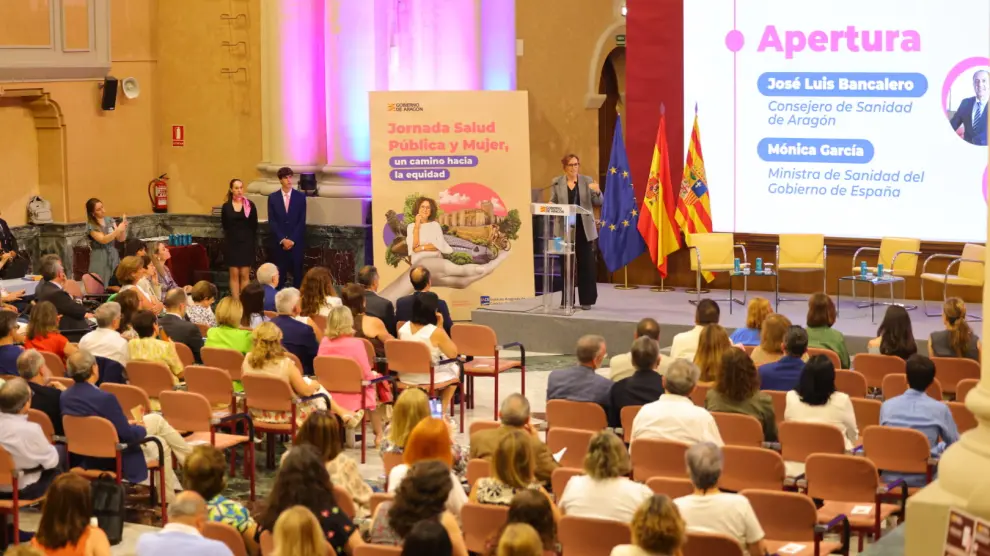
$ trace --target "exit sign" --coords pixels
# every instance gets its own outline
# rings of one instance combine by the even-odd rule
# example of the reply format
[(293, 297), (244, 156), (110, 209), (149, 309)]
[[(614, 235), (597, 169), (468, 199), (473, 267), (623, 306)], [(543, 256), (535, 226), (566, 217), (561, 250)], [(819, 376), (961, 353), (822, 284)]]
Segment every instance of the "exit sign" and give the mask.
[(626, 42), (626, 35), (624, 34), (619, 34), (615, 36), (616, 44), (619, 46), (625, 46)]

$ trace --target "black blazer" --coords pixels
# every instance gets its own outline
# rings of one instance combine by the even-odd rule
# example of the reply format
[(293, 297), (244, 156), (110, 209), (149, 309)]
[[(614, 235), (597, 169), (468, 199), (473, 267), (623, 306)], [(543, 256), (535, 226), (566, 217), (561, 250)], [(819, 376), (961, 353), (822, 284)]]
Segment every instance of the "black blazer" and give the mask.
[(377, 292), (370, 291), (365, 291), (366, 307), (366, 314), (376, 317), (382, 320), (388, 331), (393, 337), (397, 336), (395, 310), (391, 301), (378, 295)]
[[(407, 321), (411, 320), (413, 301), (416, 295), (422, 292), (414, 292), (416, 293), (399, 298), (396, 302), (395, 318), (397, 323), (399, 321)], [(439, 299), (439, 311), (443, 319), (443, 326), (449, 337), (451, 333), (452, 322), (447, 304), (443, 299)]]
[(35, 294), (36, 301), (50, 301), (55, 307), (58, 314), (62, 316), (60, 324), (60, 331), (76, 331), (87, 330), (91, 327), (85, 319), (86, 309), (83, 305), (75, 302), (70, 295), (57, 285), (47, 281), (43, 281), (37, 287)]
[(621, 412), (623, 407), (630, 406), (643, 405), (657, 401), (664, 392), (662, 376), (653, 370), (636, 370), (632, 375), (615, 383), (610, 390), (609, 427), (621, 427)]
[(32, 382), (28, 383), (32, 393), (31, 407), (40, 411), (46, 414), (52, 422), (54, 429), (56, 435), (64, 435), (60, 402), (61, 391), (53, 387), (40, 385)]
[(973, 112), (976, 96), (964, 99), (960, 103), (958, 109), (954, 114), (950, 120), (953, 130), (957, 129), (962, 124), (964, 128), (964, 132), (963, 139), (971, 144), (980, 145), (987, 145), (987, 127), (988, 119), (987, 110), (984, 110), (979, 121), (973, 122)]
[(166, 313), (158, 319), (160, 325), (173, 342), (186, 344), (191, 350), (196, 363), (201, 364), (202, 362), (200, 354), (204, 341), (199, 327), (185, 319), (175, 315)]

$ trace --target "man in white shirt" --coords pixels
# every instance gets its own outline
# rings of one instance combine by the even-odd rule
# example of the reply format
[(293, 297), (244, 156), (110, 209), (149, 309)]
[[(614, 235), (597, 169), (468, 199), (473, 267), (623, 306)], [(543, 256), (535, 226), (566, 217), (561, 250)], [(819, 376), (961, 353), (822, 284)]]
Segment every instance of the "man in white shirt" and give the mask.
[(750, 556), (762, 556), (766, 554), (764, 539), (764, 532), (747, 498), (739, 494), (721, 493), (717, 486), (721, 474), (723, 461), (721, 449), (713, 443), (705, 442), (696, 444), (688, 449), (685, 457), (691, 481), (695, 489), (694, 493), (674, 500), (689, 531), (724, 534), (735, 538)]
[[(59, 473), (59, 456), (54, 446), (44, 433), (38, 424), (28, 421), (27, 414), (30, 407), (31, 391), (26, 381), (18, 377), (7, 378), (0, 387), (0, 445), (10, 454), (15, 468), (24, 472), (18, 483), (19, 499), (26, 500), (40, 498), (47, 490), (52, 481)], [(13, 496), (10, 486), (0, 486), (0, 498), (9, 499)]]
[(671, 364), (666, 375), (665, 392), (657, 401), (644, 405), (633, 421), (631, 436), (631, 441), (638, 439), (660, 439), (692, 444), (700, 442), (711, 442), (719, 446), (723, 444), (716, 422), (710, 413), (702, 407), (696, 406), (689, 397), (696, 385), (701, 371), (692, 362), (680, 359)]
[(193, 491), (184, 491), (176, 497), (175, 501), (168, 505), (168, 514), (169, 522), (158, 533), (146, 533), (138, 539), (136, 550), (137, 556), (162, 556), (180, 554), (187, 556), (232, 556), (230, 549), (222, 542), (205, 538), (202, 533), (208, 518), (206, 502), (199, 494)]
[(121, 308), (117, 302), (107, 302), (98, 307), (95, 312), (98, 328), (86, 334), (80, 339), (79, 348), (88, 352), (92, 355), (107, 358), (126, 366), (129, 360), (128, 342), (117, 330), (120, 324)]
[(696, 307), (695, 326), (690, 330), (674, 336), (669, 356), (673, 359), (685, 359), (693, 362), (696, 353), (701, 333), (705, 325), (719, 323), (720, 309), (717, 303), (711, 299), (705, 298), (700, 301)]
[[(623, 379), (631, 376), (636, 371), (632, 361), (632, 356), (631, 351), (614, 356), (610, 360), (609, 367), (610, 377), (613, 382), (618, 382)], [(655, 319), (649, 318), (643, 318), (637, 325), (634, 335), (634, 340), (644, 336), (649, 337), (659, 343), (660, 331), (659, 323)], [(666, 370), (673, 360), (669, 357), (660, 356), (655, 370), (661, 375), (665, 374)]]

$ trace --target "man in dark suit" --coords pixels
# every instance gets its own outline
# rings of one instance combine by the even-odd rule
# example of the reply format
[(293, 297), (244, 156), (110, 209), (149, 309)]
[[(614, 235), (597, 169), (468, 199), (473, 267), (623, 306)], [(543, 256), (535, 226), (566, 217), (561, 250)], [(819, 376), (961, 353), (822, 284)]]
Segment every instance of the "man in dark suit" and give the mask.
[[(95, 385), (99, 377), (99, 371), (94, 357), (84, 350), (80, 350), (68, 357), (66, 364), (66, 375), (74, 380), (74, 384), (62, 393), (60, 403), (63, 416), (78, 416), (82, 417), (95, 416), (102, 417), (110, 421), (116, 430), (119, 442), (126, 444), (143, 440), (148, 435), (144, 426), (130, 423), (115, 395), (99, 390)], [(133, 446), (123, 450), (123, 478), (129, 482), (138, 483), (148, 479), (148, 468), (140, 446)], [(113, 470), (115, 460), (107, 458), (92, 458), (84, 457), (77, 464), (85, 469), (100, 469)]]
[[(401, 297), (396, 302), (395, 318), (396, 322), (403, 321), (410, 321), (412, 314), (413, 300), (421, 293), (430, 291), (431, 287), (430, 271), (426, 268), (421, 266), (416, 266), (411, 269), (409, 277), (415, 291), (413, 294)], [(451, 333), (452, 322), (447, 304), (444, 300), (439, 299), (439, 311), (442, 317), (443, 323), (443, 327), (449, 336)]]
[(187, 297), (183, 289), (179, 288), (174, 288), (166, 294), (164, 305), (166, 313), (157, 319), (160, 327), (164, 329), (169, 338), (174, 342), (185, 344), (189, 347), (197, 364), (202, 364), (200, 353), (204, 343), (201, 331), (198, 326), (187, 320), (185, 316)]
[(393, 337), (397, 336), (396, 325), (395, 310), (391, 301), (378, 295), (377, 292), (379, 288), (380, 278), (376, 267), (367, 264), (358, 271), (358, 282), (365, 288), (366, 310), (366, 314), (376, 317), (383, 321), (388, 331)]
[(307, 206), (306, 195), (292, 187), (293, 170), (284, 166), (278, 170), (277, 174), (281, 187), (268, 197), (268, 217), (271, 240), (270, 250), (272, 261), (278, 267), (280, 279), (279, 288), (284, 287), (289, 273), (292, 273), (293, 285), (298, 288), (302, 280), (303, 257), (305, 246), (305, 230)]
[(313, 362), (319, 347), (313, 327), (296, 319), (301, 310), (299, 290), (292, 288), (285, 288), (277, 293), (275, 304), (278, 315), (270, 321), (280, 328), (283, 334), (282, 344), (285, 349), (299, 358), (303, 366), (304, 375), (314, 375)]
[(42, 258), (40, 270), (42, 281), (37, 287), (35, 294), (37, 302), (48, 301), (52, 303), (61, 317), (59, 328), (64, 332), (76, 332), (70, 340), (77, 341), (82, 334), (89, 330), (90, 326), (86, 319), (93, 318), (92, 314), (86, 311), (85, 307), (77, 302), (63, 289), (67, 279), (60, 259), (54, 255), (47, 255)]
[(546, 444), (539, 438), (538, 434), (530, 421), (530, 405), (527, 399), (520, 394), (514, 393), (507, 397), (502, 403), (499, 414), (502, 425), (497, 428), (482, 430), (470, 436), (470, 458), (491, 460), (501, 440), (512, 431), (521, 430), (526, 433), (531, 439), (530, 443), (535, 457), (534, 473), (537, 480), (549, 486), (552, 473), (558, 466)]
[(805, 365), (803, 358), (808, 346), (808, 334), (802, 327), (794, 325), (788, 330), (785, 336), (783, 346), (784, 356), (776, 362), (765, 364), (759, 367), (758, 371), (760, 378), (760, 390), (790, 391), (796, 388)]
[(269, 311), (276, 312), (275, 301), (275, 296), (278, 290), (277, 288), (280, 278), (280, 274), (277, 267), (271, 263), (264, 263), (257, 269), (256, 274), (257, 281), (264, 286), (264, 310)]
[(30, 348), (20, 355), (17, 361), (18, 374), (26, 381), (32, 393), (31, 402), (31, 407), (45, 413), (51, 421), (56, 435), (64, 435), (60, 402), (61, 393), (66, 388), (59, 382), (50, 382), (51, 372), (45, 365), (44, 357), (36, 350)]
[(973, 74), (973, 84), (976, 96), (962, 99), (957, 110), (950, 119), (953, 130), (957, 130), (962, 124), (964, 130), (963, 139), (971, 144), (987, 146), (987, 102), (990, 95), (990, 72), (982, 69)]

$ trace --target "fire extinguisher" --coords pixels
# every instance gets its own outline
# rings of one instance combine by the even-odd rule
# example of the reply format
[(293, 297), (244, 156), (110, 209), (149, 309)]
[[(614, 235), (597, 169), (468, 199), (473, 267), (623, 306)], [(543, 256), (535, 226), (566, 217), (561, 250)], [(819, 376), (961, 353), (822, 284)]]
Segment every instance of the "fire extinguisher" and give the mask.
[(167, 180), (168, 180), (167, 174), (163, 174), (157, 178), (150, 181), (148, 188), (149, 199), (151, 202), (153, 213), (166, 213), (168, 208)]

